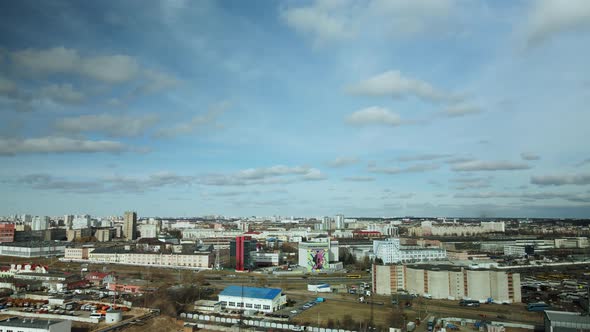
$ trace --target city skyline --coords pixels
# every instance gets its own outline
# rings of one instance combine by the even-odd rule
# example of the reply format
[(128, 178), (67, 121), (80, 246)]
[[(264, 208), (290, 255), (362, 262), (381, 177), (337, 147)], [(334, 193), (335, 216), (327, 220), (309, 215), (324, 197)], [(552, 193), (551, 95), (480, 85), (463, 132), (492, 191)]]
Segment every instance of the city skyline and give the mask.
[(586, 127), (590, 120), (590, 68), (586, 65), (590, 42), (590, 1), (557, 1), (473, 2), (457, 0), (429, 1), (337, 1), (273, 2), (179, 1), (151, 2), (3, 2), (0, 11), (0, 214), (62, 215), (66, 214), (119, 215), (131, 209), (144, 216), (250, 215), (347, 216), (590, 217), (590, 134)]

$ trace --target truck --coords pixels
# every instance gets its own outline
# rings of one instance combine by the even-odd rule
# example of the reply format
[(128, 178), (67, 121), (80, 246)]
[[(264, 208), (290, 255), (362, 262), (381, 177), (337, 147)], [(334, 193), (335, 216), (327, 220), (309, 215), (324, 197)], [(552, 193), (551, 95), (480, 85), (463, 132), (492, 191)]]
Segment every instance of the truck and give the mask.
[(320, 303), (325, 302), (326, 300), (325, 298), (321, 297), (317, 297), (315, 301), (315, 302)]
[(434, 329), (435, 324), (436, 320), (437, 319), (433, 316), (431, 316), (428, 320), (427, 324), (428, 332), (432, 332)]
[(414, 322), (408, 322), (406, 327), (406, 331), (409, 332), (410, 332), (414, 331), (416, 327), (416, 323)]

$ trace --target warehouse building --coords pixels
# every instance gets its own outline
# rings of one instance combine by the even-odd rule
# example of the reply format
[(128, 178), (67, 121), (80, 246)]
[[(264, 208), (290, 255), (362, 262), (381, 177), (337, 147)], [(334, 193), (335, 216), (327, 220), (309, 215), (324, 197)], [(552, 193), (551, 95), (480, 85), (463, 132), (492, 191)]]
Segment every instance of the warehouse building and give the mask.
[(239, 286), (227, 286), (219, 295), (219, 302), (221, 302), (221, 306), (224, 308), (236, 310), (253, 310), (270, 313), (282, 309), (286, 303), (286, 296), (282, 294), (282, 290), (275, 288), (263, 288)]
[(49, 320), (34, 318), (14, 318), (14, 317), (0, 321), (0, 331), (42, 332), (70, 332), (72, 324), (71, 321), (67, 320), (62, 321), (58, 320)]
[(491, 299), (497, 302), (517, 303), (521, 301), (521, 294), (520, 275), (516, 273), (486, 269), (467, 269), (455, 266), (418, 264), (420, 265), (373, 265), (372, 275), (373, 283), (373, 292), (382, 295), (391, 295), (403, 290), (413, 294), (431, 297), (437, 299), (470, 299), (484, 301)]
[(546, 310), (544, 313), (544, 320), (545, 332), (565, 332), (590, 331), (590, 316), (584, 315), (579, 314), (581, 313), (569, 312), (555, 311)]
[(4, 243), (0, 244), (0, 255), (4, 256), (23, 257), (27, 258), (34, 257), (63, 256), (65, 252), (66, 244), (64, 243), (46, 241), (48, 242), (38, 242), (16, 243), (18, 242), (10, 243)]

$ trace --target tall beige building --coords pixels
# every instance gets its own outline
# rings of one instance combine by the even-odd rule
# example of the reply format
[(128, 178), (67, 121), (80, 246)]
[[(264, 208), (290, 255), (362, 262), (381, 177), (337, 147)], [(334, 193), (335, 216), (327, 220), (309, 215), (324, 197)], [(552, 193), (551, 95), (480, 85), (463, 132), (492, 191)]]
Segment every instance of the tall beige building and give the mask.
[(137, 212), (127, 211), (124, 215), (124, 217), (123, 236), (128, 240), (136, 240), (137, 238)]

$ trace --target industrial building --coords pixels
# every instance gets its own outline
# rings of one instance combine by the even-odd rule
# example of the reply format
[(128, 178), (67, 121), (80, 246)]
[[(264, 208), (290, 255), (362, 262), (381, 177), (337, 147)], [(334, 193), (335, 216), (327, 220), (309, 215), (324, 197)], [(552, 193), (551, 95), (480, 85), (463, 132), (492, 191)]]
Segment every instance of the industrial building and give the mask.
[(445, 250), (441, 248), (412, 246), (401, 246), (399, 238), (391, 238), (384, 240), (377, 240), (373, 241), (373, 252), (376, 258), (378, 258), (382, 260), (384, 264), (388, 264), (404, 262), (418, 262), (447, 259), (447, 255)]
[(275, 288), (263, 288), (239, 286), (227, 286), (219, 295), (219, 301), (222, 307), (230, 309), (247, 310), (255, 310), (270, 313), (281, 309), (286, 303), (286, 296), (282, 294), (282, 290)]
[(470, 299), (484, 301), (491, 299), (500, 302), (514, 303), (521, 302), (521, 295), (520, 274), (503, 271), (499, 271), (488, 269), (467, 269), (455, 266), (444, 265), (415, 264), (417, 265), (374, 265), (372, 270), (373, 292), (382, 295), (391, 295), (403, 290), (414, 294), (430, 296), (436, 299)]
[(66, 246), (65, 243), (55, 242), (42, 242), (20, 243), (15, 242), (13, 243), (4, 243), (0, 244), (0, 255), (4, 256), (23, 257), (36, 257), (59, 256), (63, 256), (65, 251)]
[(33, 332), (70, 332), (71, 330), (72, 322), (68, 320), (61, 321), (59, 320), (50, 320), (35, 318), (17, 318), (13, 317), (0, 321), (0, 331), (4, 331)]
[(298, 245), (298, 265), (306, 268), (310, 272), (315, 272), (330, 269), (330, 263), (339, 261), (339, 246), (337, 241), (332, 241), (326, 237), (323, 241), (301, 242)]
[(572, 312), (568, 312), (545, 310), (544, 313), (544, 320), (545, 332), (565, 332), (590, 331), (590, 316), (578, 313)]

